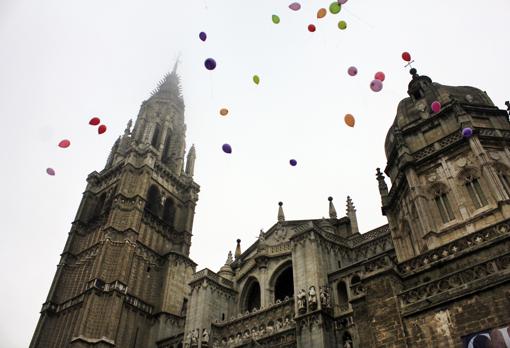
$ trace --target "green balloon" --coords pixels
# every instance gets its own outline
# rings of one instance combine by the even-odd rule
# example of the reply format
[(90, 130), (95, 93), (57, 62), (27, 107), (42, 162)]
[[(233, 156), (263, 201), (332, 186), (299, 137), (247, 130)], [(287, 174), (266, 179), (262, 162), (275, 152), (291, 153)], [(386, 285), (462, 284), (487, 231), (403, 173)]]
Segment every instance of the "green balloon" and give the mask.
[(338, 25), (339, 29), (344, 30), (347, 28), (347, 23), (345, 21), (341, 20), (342, 21), (339, 21)]
[(337, 2), (336, 1), (332, 3), (331, 2), (329, 9), (332, 14), (337, 14), (339, 13), (341, 9), (341, 5)]
[(258, 85), (260, 83), (260, 79), (258, 75), (254, 75), (253, 78), (253, 82)]
[(275, 25), (276, 24), (280, 23), (280, 19), (279, 16), (275, 15), (272, 15), (272, 21)]

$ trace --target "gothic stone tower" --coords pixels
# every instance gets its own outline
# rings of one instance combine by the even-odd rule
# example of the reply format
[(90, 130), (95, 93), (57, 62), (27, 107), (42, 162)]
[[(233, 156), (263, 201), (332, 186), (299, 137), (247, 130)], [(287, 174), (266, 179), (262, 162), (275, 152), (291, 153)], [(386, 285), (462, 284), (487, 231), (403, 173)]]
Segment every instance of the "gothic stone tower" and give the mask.
[(189, 257), (194, 210), (198, 197), (199, 187), (193, 180), (195, 149), (191, 146), (184, 169), (185, 142), (184, 103), (180, 92), (179, 79), (174, 68), (163, 80), (150, 98), (143, 102), (133, 130), (130, 121), (124, 135), (115, 142), (105, 168), (100, 172), (92, 172), (87, 179), (88, 184), (67, 241), (46, 301), (42, 306), (41, 315), (30, 346), (43, 348), (62, 347), (153, 347), (162, 337), (179, 339), (182, 334), (189, 290), (188, 284), (196, 265)]

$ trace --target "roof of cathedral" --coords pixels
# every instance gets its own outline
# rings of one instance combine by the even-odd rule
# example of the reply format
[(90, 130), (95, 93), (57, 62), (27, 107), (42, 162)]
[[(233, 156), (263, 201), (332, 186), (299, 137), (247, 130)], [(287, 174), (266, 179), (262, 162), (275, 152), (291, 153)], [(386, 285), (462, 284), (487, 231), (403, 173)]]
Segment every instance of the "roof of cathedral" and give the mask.
[(151, 92), (151, 98), (172, 99), (176, 102), (182, 106), (184, 106), (181, 84), (179, 74), (178, 76), (177, 72), (178, 63), (177, 60), (172, 71), (166, 74), (162, 80), (160, 80), (156, 89)]

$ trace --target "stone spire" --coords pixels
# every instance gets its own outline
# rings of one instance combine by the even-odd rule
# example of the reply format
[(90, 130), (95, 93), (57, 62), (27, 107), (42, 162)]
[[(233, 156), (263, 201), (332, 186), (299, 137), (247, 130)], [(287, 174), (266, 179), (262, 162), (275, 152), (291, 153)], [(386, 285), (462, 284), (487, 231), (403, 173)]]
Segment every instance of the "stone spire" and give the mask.
[(241, 244), (240, 246), (241, 240), (239, 239), (237, 239), (237, 245), (235, 251), (235, 258), (238, 259), (241, 255)]
[(194, 168), (196, 156), (196, 152), (195, 149), (194, 144), (193, 144), (190, 149), (187, 156), (186, 167), (185, 173), (189, 176), (193, 176), (194, 174)]
[(176, 61), (172, 71), (164, 76), (162, 80), (159, 81), (157, 88), (153, 90), (151, 94), (151, 98), (166, 99), (170, 99), (176, 102), (184, 104), (183, 103), (182, 91), (181, 87), (180, 78), (177, 73), (178, 60)]
[(380, 168), (377, 168), (376, 177), (379, 184), (379, 189), (381, 197), (383, 204), (388, 195), (388, 189), (387, 185), (385, 181), (385, 178), (383, 174), (380, 170)]
[(227, 259), (224, 265), (224, 267), (223, 265), (218, 273), (221, 276), (227, 279), (232, 280), (234, 275), (233, 269), (232, 269), (231, 265), (233, 261), (232, 258), (232, 253), (233, 252), (229, 251)]
[(332, 201), (333, 201), (333, 197), (329, 196), (331, 197), (328, 197), (329, 205), (329, 216), (331, 219), (335, 219), (337, 218), (337, 214), (336, 210)]
[(284, 204), (281, 202), (278, 203), (279, 207), (278, 211), (278, 215), (277, 217), (279, 222), (281, 222), (285, 221), (285, 218), (282, 206)]
[(350, 220), (352, 233), (359, 233), (358, 225), (357, 221), (356, 210), (352, 200), (349, 195), (348, 197), (347, 195), (347, 206), (346, 210), (347, 216)]
[(228, 253), (227, 259), (225, 264), (228, 265), (229, 265), (233, 262), (233, 258), (232, 253), (230, 250)]

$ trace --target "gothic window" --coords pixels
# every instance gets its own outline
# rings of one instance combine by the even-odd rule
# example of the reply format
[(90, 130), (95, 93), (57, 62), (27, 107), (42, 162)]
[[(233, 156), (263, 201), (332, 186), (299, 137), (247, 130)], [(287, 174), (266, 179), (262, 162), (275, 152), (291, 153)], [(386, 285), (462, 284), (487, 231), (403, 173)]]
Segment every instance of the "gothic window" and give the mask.
[(454, 215), (449, 201), (447, 192), (442, 188), (438, 187), (434, 192), (434, 200), (440, 215), (443, 223), (446, 223), (454, 219)]
[(188, 299), (184, 298), (183, 301), (183, 303), (181, 309), (181, 316), (186, 316), (188, 303)]
[(164, 145), (162, 157), (162, 162), (164, 163), (168, 163), (170, 159), (170, 153), (171, 137), (171, 133), (170, 129), (168, 129), (166, 139)]
[(173, 201), (169, 196), (165, 201), (163, 209), (163, 219), (167, 224), (172, 225), (173, 225), (175, 216), (175, 205)]
[(497, 172), (498, 176), (508, 196), (509, 195), (510, 197), (510, 178), (506, 170), (501, 168), (497, 170)]
[(160, 130), (160, 126), (157, 124), (156, 123), (153, 133), (151, 143), (151, 145), (157, 149), (159, 146)]
[(261, 300), (261, 295), (260, 284), (254, 277), (251, 281), (249, 281), (247, 286), (246, 286), (244, 299), (242, 309), (243, 312), (247, 311), (251, 311), (256, 308), (260, 308)]
[(160, 193), (158, 189), (155, 185), (151, 185), (148, 191), (146, 204), (145, 208), (152, 213), (158, 215), (160, 206), (160, 202), (161, 198)]
[(471, 175), (465, 177), (465, 186), (468, 192), (470, 197), (473, 202), (476, 209), (480, 208), (488, 204), (484, 194), (479, 182), (478, 178), (475, 177)]
[(338, 307), (339, 305), (340, 311), (344, 311), (348, 310), (348, 304), (349, 306), (348, 297), (348, 293), (346, 283), (343, 281), (339, 281), (337, 285)]
[(353, 346), (353, 342), (352, 337), (350, 333), (346, 331), (343, 335), (342, 338), (342, 348), (352, 348)]
[(354, 275), (351, 279), (351, 284), (355, 284), (360, 283), (361, 280), (360, 279), (359, 275)]
[(293, 271), (292, 266), (290, 266), (280, 273), (276, 279), (274, 292), (275, 296), (275, 302), (278, 300), (284, 301), (286, 297), (292, 298), (294, 293)]
[(105, 203), (106, 197), (106, 193), (103, 192), (100, 196), (96, 203), (96, 204), (94, 212), (94, 217), (97, 217), (101, 215), (103, 210), (103, 207)]

